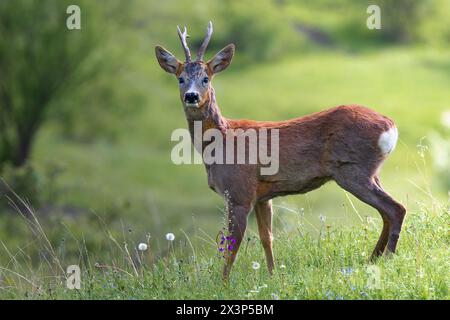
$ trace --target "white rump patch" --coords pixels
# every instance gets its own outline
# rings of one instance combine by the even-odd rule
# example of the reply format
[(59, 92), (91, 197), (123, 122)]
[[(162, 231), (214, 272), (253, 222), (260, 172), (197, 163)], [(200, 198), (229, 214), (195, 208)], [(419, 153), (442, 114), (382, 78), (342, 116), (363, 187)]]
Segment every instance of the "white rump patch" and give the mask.
[(387, 131), (383, 132), (380, 136), (378, 142), (378, 144), (383, 154), (388, 154), (393, 151), (396, 145), (398, 137), (398, 131), (396, 127), (393, 127)]

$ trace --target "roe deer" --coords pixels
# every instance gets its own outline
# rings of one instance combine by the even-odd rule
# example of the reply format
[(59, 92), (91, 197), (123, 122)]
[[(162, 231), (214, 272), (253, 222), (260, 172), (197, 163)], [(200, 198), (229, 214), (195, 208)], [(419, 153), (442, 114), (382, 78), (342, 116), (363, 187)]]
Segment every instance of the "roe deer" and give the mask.
[[(235, 46), (229, 43), (210, 60), (204, 63), (203, 57), (212, 34), (212, 25), (210, 21), (206, 36), (198, 52), (196, 60), (192, 62), (190, 51), (187, 44), (187, 30), (177, 30), (187, 59), (184, 63), (176, 59), (175, 56), (161, 46), (155, 46), (156, 56), (162, 69), (175, 75), (179, 81), (180, 97), (182, 101), (191, 137), (194, 140), (194, 121), (201, 121), (203, 130), (214, 128), (225, 134), (229, 129), (277, 129), (279, 133), (279, 171), (272, 176), (262, 176), (259, 172), (260, 164), (205, 164), (209, 186), (216, 192), (223, 196), (227, 202), (229, 236), (233, 239), (233, 246), (226, 258), (223, 276), (227, 280), (247, 226), (247, 218), (252, 209), (255, 210), (260, 238), (265, 251), (269, 272), (273, 273), (274, 261), (272, 250), (272, 208), (271, 199), (282, 195), (306, 193), (319, 187), (328, 181), (333, 180), (342, 188), (379, 211), (383, 221), (381, 234), (372, 254), (372, 259), (383, 254), (386, 248), (389, 253), (395, 252), (406, 209), (383, 190), (379, 178), (379, 167), (396, 145), (398, 132), (392, 120), (369, 109), (358, 105), (345, 105), (291, 120), (275, 122), (246, 120), (234, 120), (223, 117), (216, 102), (215, 92), (211, 84), (214, 75), (228, 67), (234, 54)], [(200, 153), (209, 143), (202, 143)]]

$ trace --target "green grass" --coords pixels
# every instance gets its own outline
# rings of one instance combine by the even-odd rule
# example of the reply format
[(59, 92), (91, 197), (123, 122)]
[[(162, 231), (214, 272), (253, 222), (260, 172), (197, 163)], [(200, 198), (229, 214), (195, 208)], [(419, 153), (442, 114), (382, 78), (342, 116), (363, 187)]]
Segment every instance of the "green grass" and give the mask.
[[(155, 238), (148, 239), (149, 250), (142, 252), (135, 251), (136, 243), (122, 242), (112, 238), (108, 240), (117, 251), (110, 263), (97, 263), (89, 258), (80, 262), (83, 271), (81, 276), (82, 286), (80, 290), (68, 290), (65, 286), (65, 279), (56, 265), (63, 264), (63, 253), (56, 249), (49, 250), (43, 234), (38, 232), (40, 239), (36, 245), (42, 246), (43, 254), (48, 254), (47, 259), (48, 266), (55, 266), (53, 275), (29, 270), (26, 274), (13, 268), (17, 264), (23, 267), (19, 262), (23, 253), (14, 253), (9, 270), (2, 269), (3, 282), (1, 298), (63, 299), (293, 299), (450, 299), (450, 267), (450, 230), (449, 225), (450, 211), (448, 206), (431, 198), (420, 206), (420, 211), (409, 211), (395, 256), (379, 258), (374, 264), (368, 263), (369, 254), (377, 240), (381, 223), (379, 219), (363, 221), (355, 227), (339, 227), (326, 221), (318, 227), (317, 232), (309, 232), (307, 217), (299, 211), (295, 213), (297, 222), (290, 231), (281, 230), (275, 235), (274, 244), (276, 267), (274, 275), (270, 276), (267, 271), (262, 247), (251, 230), (242, 245), (229, 282), (225, 284), (220, 277), (224, 260), (219, 253), (215, 241), (201, 233), (188, 235), (181, 232), (176, 232), (176, 240), (172, 243), (166, 243), (166, 253), (156, 261), (152, 255)], [(191, 246), (197, 239), (202, 239), (203, 245)], [(85, 254), (85, 246), (79, 242), (80, 253)], [(252, 268), (255, 261), (261, 265), (259, 269)], [(380, 276), (374, 280), (374, 272)]]

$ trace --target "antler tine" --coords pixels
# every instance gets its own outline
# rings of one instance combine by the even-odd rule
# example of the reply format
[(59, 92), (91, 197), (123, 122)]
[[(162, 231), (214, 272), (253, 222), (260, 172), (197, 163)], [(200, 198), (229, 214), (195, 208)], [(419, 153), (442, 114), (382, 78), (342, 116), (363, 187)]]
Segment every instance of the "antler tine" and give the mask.
[(202, 61), (207, 47), (209, 43), (213, 32), (213, 28), (212, 23), (210, 20), (207, 27), (207, 32), (206, 34), (203, 42), (197, 53), (197, 61)]
[(186, 40), (188, 36), (186, 27), (184, 27), (184, 31), (182, 33), (181, 31), (179, 27), (180, 26), (177, 26), (178, 34), (180, 38), (185, 54), (186, 58), (186, 62), (190, 62), (191, 60), (191, 54), (189, 48), (187, 44), (187, 40)]

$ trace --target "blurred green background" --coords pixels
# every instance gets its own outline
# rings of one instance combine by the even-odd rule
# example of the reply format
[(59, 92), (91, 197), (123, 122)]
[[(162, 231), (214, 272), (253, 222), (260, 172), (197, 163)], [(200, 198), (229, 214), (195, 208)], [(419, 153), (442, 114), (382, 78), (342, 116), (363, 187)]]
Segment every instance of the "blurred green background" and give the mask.
[[(0, 4), (0, 177), (0, 239), (3, 245), (0, 254), (0, 265), (8, 264), (10, 257), (5, 251), (25, 251), (37, 265), (42, 258), (32, 244), (36, 236), (27, 226), (28, 213), (9, 187), (30, 204), (54, 246), (63, 252), (67, 263), (80, 259), (79, 242), (83, 243), (91, 259), (102, 261), (112, 254), (108, 248), (110, 236), (135, 243), (154, 238), (155, 254), (161, 254), (166, 249), (164, 234), (172, 232), (181, 240), (184, 231), (197, 244), (216, 235), (221, 228), (224, 215), (222, 199), (208, 188), (205, 170), (201, 165), (173, 165), (170, 159), (172, 130), (187, 127), (175, 79), (161, 70), (154, 56), (154, 45), (161, 44), (182, 59), (183, 55), (175, 25), (188, 26), (191, 51), (199, 47), (209, 20), (213, 21), (215, 30), (206, 57), (210, 57), (231, 41), (236, 44), (236, 55), (230, 68), (214, 80), (218, 102), (225, 117), (280, 121), (343, 104), (363, 104), (394, 119), (400, 131), (400, 139), (396, 150), (385, 164), (382, 177), (385, 188), (408, 207), (410, 214), (429, 196), (447, 200), (450, 185), (450, 0), (385, 0), (381, 1), (265, 0), (254, 2), (228, 0), (192, 1), (110, 1), (2, 0)], [(375, 211), (330, 183), (319, 190), (306, 194), (275, 199), (275, 227), (288, 230), (298, 212), (310, 221), (311, 232), (320, 223), (319, 216), (325, 216), (329, 225), (352, 225), (367, 217), (379, 217)], [(382, 30), (369, 30), (366, 25), (368, 4), (378, 4), (381, 9)], [(72, 3), (81, 7), (81, 30), (68, 30), (66, 9)], [(250, 235), (254, 234), (255, 224), (252, 217)]]

